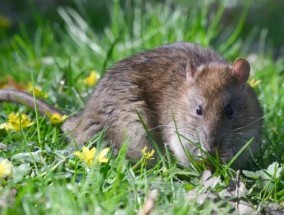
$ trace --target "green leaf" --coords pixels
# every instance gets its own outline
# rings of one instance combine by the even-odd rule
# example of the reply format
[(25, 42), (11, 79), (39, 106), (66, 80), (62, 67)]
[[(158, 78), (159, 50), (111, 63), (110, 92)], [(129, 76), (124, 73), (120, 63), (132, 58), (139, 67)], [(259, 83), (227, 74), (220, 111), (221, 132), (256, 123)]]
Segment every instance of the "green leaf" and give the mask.
[(251, 178), (255, 179), (259, 179), (260, 177), (260, 176), (258, 172), (255, 172), (244, 170), (242, 171), (245, 176)]
[(26, 152), (15, 154), (11, 159), (15, 161), (26, 162), (32, 163), (37, 162), (41, 162), (42, 160), (42, 151), (38, 150), (40, 151), (32, 152)]
[(13, 168), (13, 182), (16, 183), (20, 182), (23, 179), (27, 176), (31, 169), (30, 164), (26, 163), (24, 164), (22, 164)]

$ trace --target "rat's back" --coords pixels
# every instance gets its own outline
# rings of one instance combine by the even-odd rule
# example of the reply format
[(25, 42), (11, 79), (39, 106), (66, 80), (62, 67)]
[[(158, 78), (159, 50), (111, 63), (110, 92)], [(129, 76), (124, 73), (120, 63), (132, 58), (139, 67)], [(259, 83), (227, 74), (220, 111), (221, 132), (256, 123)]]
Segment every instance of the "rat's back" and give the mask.
[(105, 127), (106, 129), (106, 136), (115, 148), (119, 149), (123, 142), (127, 142), (129, 146), (127, 155), (134, 159), (139, 159), (145, 145), (149, 150), (155, 147), (150, 142), (142, 123), (144, 123), (151, 132), (158, 145), (163, 149), (163, 138), (161, 120), (161, 116), (167, 107), (163, 107), (163, 101), (167, 95), (179, 95), (179, 88), (182, 83), (186, 81), (186, 69), (188, 65), (196, 67), (213, 62), (226, 63), (220, 56), (210, 49), (206, 49), (194, 44), (186, 43), (175, 43), (144, 52), (122, 60), (109, 69), (94, 90), (87, 102), (84, 110), (76, 116), (71, 118), (64, 123), (63, 129), (71, 134), (73, 139), (79, 144), (83, 144), (94, 136)]

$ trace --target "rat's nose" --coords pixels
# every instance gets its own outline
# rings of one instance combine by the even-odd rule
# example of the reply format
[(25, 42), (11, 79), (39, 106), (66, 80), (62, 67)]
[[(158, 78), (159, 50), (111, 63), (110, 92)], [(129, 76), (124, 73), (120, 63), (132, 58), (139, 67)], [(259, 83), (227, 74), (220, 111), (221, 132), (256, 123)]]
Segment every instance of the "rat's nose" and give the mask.
[(211, 154), (216, 154), (219, 150), (219, 141), (214, 138), (207, 138), (206, 144), (207, 146), (207, 151)]

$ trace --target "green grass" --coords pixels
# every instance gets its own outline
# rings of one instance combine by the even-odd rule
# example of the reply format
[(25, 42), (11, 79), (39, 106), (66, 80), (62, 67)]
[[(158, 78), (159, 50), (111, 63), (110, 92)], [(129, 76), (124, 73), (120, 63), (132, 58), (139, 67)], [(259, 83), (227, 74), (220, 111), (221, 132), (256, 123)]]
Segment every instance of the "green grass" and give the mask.
[[(0, 150), (0, 157), (9, 159), (15, 167), (12, 177), (0, 180), (0, 212), (5, 214), (136, 214), (142, 209), (150, 190), (157, 190), (158, 194), (153, 214), (211, 214), (215, 211), (219, 214), (237, 213), (235, 205), (239, 197), (252, 205), (255, 211), (263, 211), (265, 207), (272, 209), (272, 202), (278, 207), (283, 207), (284, 193), (283, 165), (284, 129), (283, 112), (284, 108), (284, 89), (283, 84), (284, 58), (273, 60), (270, 53), (265, 52), (261, 49), (256, 53), (242, 52), (250, 45), (249, 41), (259, 41), (259, 46), (264, 48), (265, 42), (262, 37), (247, 38), (246, 42), (238, 38), (247, 14), (248, 6), (244, 6), (238, 23), (232, 28), (221, 29), (220, 21), (224, 14), (224, 5), (220, 5), (215, 13), (207, 16), (210, 10), (207, 4), (193, 4), (194, 10), (183, 6), (167, 3), (145, 3), (139, 0), (122, 8), (118, 0), (114, 0), (109, 10), (111, 15), (110, 22), (103, 32), (97, 32), (88, 22), (90, 15), (86, 14), (81, 15), (69, 8), (59, 8), (58, 12), (65, 24), (56, 26), (34, 11), (34, 18), (37, 24), (36, 30), (32, 33), (27, 30), (27, 26), (22, 25), (18, 32), (9, 37), (3, 32), (0, 47), (0, 85), (10, 75), (17, 83), (25, 85), (30, 82), (42, 87), (42, 90), (48, 94), (46, 101), (69, 113), (74, 113), (84, 106), (84, 102), (91, 91), (82, 81), (93, 69), (97, 70), (102, 75), (115, 62), (140, 51), (176, 41), (191, 41), (214, 49), (231, 62), (238, 56), (246, 56), (250, 54), (253, 72), (251, 77), (262, 82), (255, 87), (265, 111), (264, 144), (263, 150), (258, 158), (259, 172), (247, 172), (240, 176), (240, 181), (246, 186), (247, 192), (239, 195), (223, 196), (231, 181), (236, 181), (236, 172), (221, 166), (210, 178), (218, 181), (206, 188), (206, 180), (202, 180), (201, 176), (206, 167), (195, 162), (187, 168), (179, 167), (169, 154), (154, 167), (136, 166), (125, 158), (125, 147), (120, 151), (118, 156), (110, 158), (109, 163), (87, 168), (73, 153), (73, 146), (68, 144), (58, 126), (52, 125), (46, 118), (36, 115), (34, 111), (22, 106), (6, 103), (0, 104), (0, 124), (5, 122), (9, 113), (18, 112), (28, 114), (35, 123), (29, 128), (16, 132), (0, 131), (0, 142), (6, 146)], [(103, 134), (98, 134), (91, 142), (99, 145), (103, 144)], [(267, 169), (267, 165), (277, 161), (280, 166), (274, 165)], [(85, 6), (78, 3), (81, 10)]]

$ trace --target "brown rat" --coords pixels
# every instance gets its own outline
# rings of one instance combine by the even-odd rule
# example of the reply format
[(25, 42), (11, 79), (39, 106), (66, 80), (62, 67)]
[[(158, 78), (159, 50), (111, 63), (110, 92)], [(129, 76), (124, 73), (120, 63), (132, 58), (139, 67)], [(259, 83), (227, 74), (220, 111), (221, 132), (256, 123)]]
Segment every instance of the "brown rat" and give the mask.
[[(84, 110), (77, 115), (68, 119), (62, 126), (63, 131), (69, 134), (70, 138), (75, 140), (78, 144), (82, 145), (106, 126), (106, 136), (115, 148), (119, 149), (125, 141), (129, 143), (127, 156), (133, 159), (139, 159), (145, 145), (149, 149), (154, 148), (141, 122), (141, 118), (163, 152), (164, 145), (168, 146), (178, 160), (185, 165), (189, 164), (188, 152), (194, 155), (200, 154), (200, 148), (211, 153), (218, 153), (221, 159), (228, 161), (253, 137), (253, 141), (249, 146), (238, 158), (233, 164), (233, 168), (240, 169), (247, 168), (252, 159), (252, 155), (261, 147), (262, 110), (256, 95), (247, 83), (250, 72), (250, 64), (243, 58), (239, 58), (230, 66), (226, 61), (212, 50), (203, 48), (197, 45), (188, 43), (175, 43), (138, 54), (120, 61), (114, 67), (110, 69), (100, 81), (86, 103)], [(27, 94), (21, 98), (20, 92), (8, 90), (0, 90), (0, 100), (24, 103), (32, 107), (34, 99)], [(39, 113), (50, 112), (61, 112), (41, 101), (37, 101)]]

